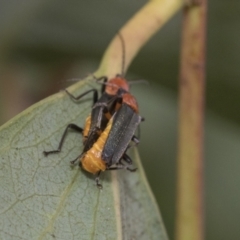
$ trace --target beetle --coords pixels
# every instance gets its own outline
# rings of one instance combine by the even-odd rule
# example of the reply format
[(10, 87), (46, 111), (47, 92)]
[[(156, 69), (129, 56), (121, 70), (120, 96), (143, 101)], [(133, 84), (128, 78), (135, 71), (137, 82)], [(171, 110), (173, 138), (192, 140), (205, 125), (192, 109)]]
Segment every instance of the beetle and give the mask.
[[(106, 170), (111, 170), (126, 169), (130, 171), (136, 171), (128, 167), (133, 163), (131, 159), (126, 153), (127, 150), (131, 141), (138, 143), (138, 139), (134, 135), (134, 133), (139, 124), (143, 119), (138, 113), (138, 107), (137, 102), (134, 96), (129, 93), (125, 92), (122, 97), (122, 103), (119, 109), (117, 110), (109, 121), (105, 129), (101, 134), (97, 140), (93, 145), (88, 151), (82, 153), (80, 157), (78, 158), (82, 167), (87, 171), (91, 173), (96, 175), (95, 181), (98, 187), (102, 189), (102, 185), (99, 182), (100, 173)], [(125, 160), (127, 163), (127, 165), (123, 164), (121, 160)], [(73, 160), (77, 162), (77, 159)]]
[[(134, 135), (136, 128), (143, 119), (138, 113), (138, 105), (135, 97), (128, 92), (121, 88), (117, 89), (115, 111), (105, 127), (99, 135), (95, 142), (91, 143), (87, 142), (91, 139), (91, 134), (95, 134), (97, 131), (90, 131), (90, 115), (86, 121), (85, 128), (83, 129), (74, 124), (69, 124), (65, 130), (61, 139), (58, 150), (46, 152), (43, 153), (46, 155), (53, 153), (61, 152), (61, 148), (68, 129), (70, 128), (84, 135), (84, 131), (91, 132), (83, 144), (85, 144), (81, 155), (69, 163), (74, 164), (78, 160), (80, 160), (80, 164), (86, 171), (97, 175), (95, 179), (98, 187), (102, 189), (102, 185), (99, 182), (99, 176), (102, 171), (109, 170), (126, 169), (130, 171), (136, 171), (128, 166), (132, 164), (131, 158), (126, 153), (130, 142), (132, 141), (138, 144), (139, 140)], [(128, 165), (122, 164), (123, 159)]]

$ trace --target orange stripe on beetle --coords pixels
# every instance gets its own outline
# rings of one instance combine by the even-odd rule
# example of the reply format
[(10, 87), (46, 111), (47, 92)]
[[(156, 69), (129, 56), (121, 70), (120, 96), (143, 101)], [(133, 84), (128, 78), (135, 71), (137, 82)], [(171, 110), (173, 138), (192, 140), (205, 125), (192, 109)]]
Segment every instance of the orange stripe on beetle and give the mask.
[(97, 174), (100, 171), (105, 171), (106, 169), (106, 165), (105, 161), (101, 158), (103, 148), (108, 137), (109, 131), (111, 130), (112, 124), (112, 118), (111, 118), (106, 128), (102, 133), (98, 139), (93, 145), (91, 149), (88, 150), (80, 160), (81, 163), (83, 168), (84, 169), (89, 172), (93, 174)]

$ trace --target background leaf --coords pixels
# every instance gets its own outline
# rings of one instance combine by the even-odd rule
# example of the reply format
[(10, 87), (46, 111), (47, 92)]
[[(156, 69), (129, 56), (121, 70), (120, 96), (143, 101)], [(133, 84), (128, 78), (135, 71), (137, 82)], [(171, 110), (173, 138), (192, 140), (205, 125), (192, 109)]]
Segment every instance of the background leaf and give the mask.
[[(95, 185), (94, 177), (76, 167), (71, 169), (69, 162), (81, 153), (82, 145), (82, 136), (72, 132), (68, 134), (61, 153), (45, 157), (42, 151), (56, 149), (64, 129), (68, 123), (75, 123), (83, 127), (86, 116), (90, 113), (92, 101), (87, 99), (75, 104), (64, 92), (60, 92), (32, 106), (1, 127), (0, 132), (1, 147), (0, 152), (0, 235), (0, 239), (115, 239), (167, 239), (158, 209), (145, 177), (136, 148), (132, 152), (134, 163), (138, 168), (138, 172), (132, 173), (125, 171), (107, 172), (102, 175), (103, 190), (99, 190)], [(82, 92), (92, 87), (99, 87), (88, 81), (82, 81), (68, 89), (75, 94)]]

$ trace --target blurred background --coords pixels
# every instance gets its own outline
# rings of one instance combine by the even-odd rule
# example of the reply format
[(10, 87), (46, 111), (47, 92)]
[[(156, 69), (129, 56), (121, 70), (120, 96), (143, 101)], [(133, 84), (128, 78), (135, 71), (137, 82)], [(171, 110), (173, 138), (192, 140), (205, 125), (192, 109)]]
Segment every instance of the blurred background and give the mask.
[[(144, 5), (146, 1), (140, 0), (107, 0), (103, 1), (93, 0), (86, 1), (72, 0), (65, 1), (61, 0), (9, 0), (0, 2), (0, 126), (8, 120), (34, 103), (68, 86), (67, 79), (78, 78), (83, 78), (97, 69), (103, 53), (114, 35), (134, 13)], [(206, 239), (229, 239), (240, 239), (240, 230), (239, 226), (240, 218), (240, 116), (239, 112), (240, 94), (240, 70), (239, 66), (240, 58), (240, 23), (240, 1), (210, 0), (208, 12), (207, 49), (205, 152), (205, 193)], [(162, 30), (149, 41), (134, 60), (127, 74), (128, 79), (145, 79), (149, 81), (149, 86), (141, 84), (132, 86), (132, 91), (136, 96), (139, 102), (141, 115), (146, 118), (141, 129), (141, 142), (139, 148), (143, 164), (151, 186), (161, 210), (162, 214), (170, 239), (174, 236), (175, 201), (176, 191), (176, 167), (178, 88), (179, 59), (181, 31), (181, 11), (169, 22), (164, 26)]]

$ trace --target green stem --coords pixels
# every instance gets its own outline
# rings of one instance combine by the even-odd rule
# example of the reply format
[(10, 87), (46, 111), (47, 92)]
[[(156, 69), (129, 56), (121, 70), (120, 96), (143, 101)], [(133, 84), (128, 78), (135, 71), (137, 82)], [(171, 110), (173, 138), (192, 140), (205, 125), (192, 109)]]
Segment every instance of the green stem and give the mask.
[(199, 5), (185, 6), (183, 13), (183, 25), (182, 42), (181, 63), (180, 80), (179, 84), (180, 90), (179, 125), (178, 167), (177, 190), (177, 207), (176, 230), (176, 240), (199, 240), (204, 239), (203, 220), (203, 146), (204, 96), (205, 74), (205, 43), (206, 21), (206, 4), (207, 0), (202, 0)]

